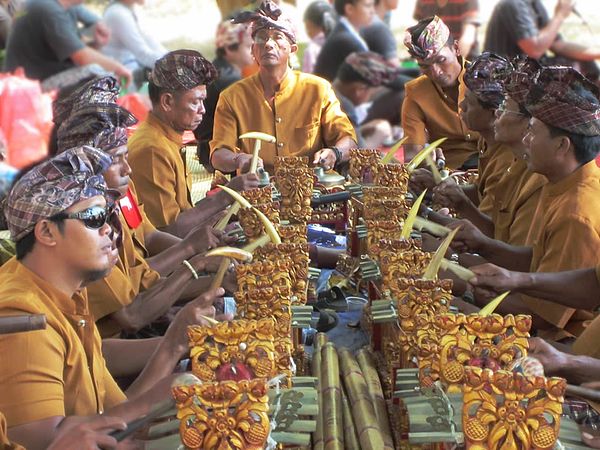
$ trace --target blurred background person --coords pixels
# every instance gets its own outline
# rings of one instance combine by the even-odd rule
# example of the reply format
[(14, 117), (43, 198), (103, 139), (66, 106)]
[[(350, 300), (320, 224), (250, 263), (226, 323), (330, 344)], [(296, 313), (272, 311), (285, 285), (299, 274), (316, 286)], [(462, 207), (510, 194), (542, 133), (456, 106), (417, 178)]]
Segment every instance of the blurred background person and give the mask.
[(145, 79), (145, 71), (152, 69), (156, 60), (167, 53), (167, 49), (150, 35), (142, 30), (134, 10), (135, 5), (143, 6), (146, 0), (115, 0), (109, 4), (104, 13), (103, 19), (110, 32), (110, 37), (107, 44), (101, 49), (104, 54), (118, 61), (134, 73), (135, 88), (140, 86)]
[(326, 38), (333, 29), (336, 23), (335, 12), (331, 5), (327, 2), (323, 0), (317, 0), (308, 5), (304, 13), (303, 19), (306, 32), (310, 40), (304, 50), (303, 56), (302, 67), (302, 72), (312, 73), (318, 56), (324, 43)]
[(413, 17), (418, 21), (436, 15), (440, 17), (449, 28), (452, 36), (458, 41), (458, 46), (461, 53), (469, 60), (473, 59), (479, 52), (479, 46), (477, 40), (478, 27), (480, 26), (479, 5), (479, 0), (417, 0), (415, 6)]

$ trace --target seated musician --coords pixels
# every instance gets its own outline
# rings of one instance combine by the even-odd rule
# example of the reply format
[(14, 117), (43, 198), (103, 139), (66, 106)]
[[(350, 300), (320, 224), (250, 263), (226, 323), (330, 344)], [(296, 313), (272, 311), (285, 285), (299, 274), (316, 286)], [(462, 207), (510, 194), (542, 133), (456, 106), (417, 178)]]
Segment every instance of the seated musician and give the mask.
[(289, 66), (290, 55), (297, 51), (296, 36), (291, 23), (270, 0), (266, 0), (256, 12), (245, 12), (235, 20), (251, 23), (251, 33), (253, 40), (252, 53), (259, 67), (258, 73), (234, 84), (221, 93), (217, 104), (211, 149), (211, 165), (222, 172), (249, 171), (254, 143), (250, 139), (238, 140), (238, 136), (247, 132), (260, 131), (276, 137), (276, 144), (263, 142), (260, 153), (265, 169), (272, 173), (276, 156), (306, 156), (313, 162), (329, 169), (349, 159), (349, 149), (356, 146), (356, 139), (352, 125), (341, 109), (340, 104), (330, 84), (319, 77), (291, 70)]
[[(223, 293), (222, 289), (211, 291), (183, 308), (162, 340), (136, 341), (108, 340), (102, 343), (89, 310), (85, 285), (106, 275), (115, 263), (117, 254), (114, 240), (112, 202), (101, 174), (110, 166), (110, 156), (89, 146), (69, 150), (36, 166), (17, 181), (9, 194), (4, 210), (12, 239), (16, 242), (17, 255), (0, 268), (0, 315), (46, 314), (48, 328), (38, 331), (0, 336), (0, 351), (8, 364), (0, 365), (0, 410), (6, 416), (9, 438), (29, 449), (45, 449), (56, 435), (63, 417), (75, 415), (88, 416), (105, 413), (119, 417), (128, 422), (148, 412), (153, 403), (170, 398), (170, 375), (181, 357), (187, 352), (187, 325), (202, 322), (202, 316), (214, 316), (212, 304)], [(124, 395), (108, 371), (118, 374), (125, 363), (137, 365), (142, 373)]]

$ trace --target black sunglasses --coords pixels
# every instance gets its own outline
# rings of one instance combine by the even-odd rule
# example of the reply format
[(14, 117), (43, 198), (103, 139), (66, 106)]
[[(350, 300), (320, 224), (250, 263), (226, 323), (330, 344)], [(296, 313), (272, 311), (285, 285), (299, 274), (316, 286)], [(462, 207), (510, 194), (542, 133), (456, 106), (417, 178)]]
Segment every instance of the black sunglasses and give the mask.
[(105, 206), (107, 207), (94, 206), (75, 213), (60, 213), (52, 217), (52, 220), (76, 219), (82, 221), (87, 228), (94, 229), (99, 229), (110, 220), (112, 226), (112, 217), (115, 213), (115, 205)]

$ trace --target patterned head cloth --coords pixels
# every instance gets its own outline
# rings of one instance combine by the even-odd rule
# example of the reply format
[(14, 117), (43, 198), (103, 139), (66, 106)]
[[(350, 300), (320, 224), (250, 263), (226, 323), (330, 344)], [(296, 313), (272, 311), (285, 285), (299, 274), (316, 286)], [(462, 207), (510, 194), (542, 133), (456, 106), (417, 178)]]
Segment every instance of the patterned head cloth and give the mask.
[(502, 82), (502, 78), (507, 72), (510, 66), (510, 62), (505, 58), (490, 52), (484, 52), (471, 63), (465, 71), (464, 76), (464, 82), (468, 89), (476, 95), (479, 100), (495, 108), (499, 107), (504, 99), (504, 90)]
[(96, 77), (85, 83), (74, 91), (69, 95), (61, 99), (57, 99), (53, 104), (54, 120), (55, 124), (61, 124), (67, 119), (72, 112), (91, 103), (98, 103), (103, 104), (116, 102), (119, 92), (120, 87), (116, 78), (112, 76), (104, 76)]
[(127, 128), (135, 124), (138, 120), (125, 109), (115, 104), (90, 104), (80, 108), (64, 121), (58, 130), (57, 135), (59, 152), (72, 148), (86, 145), (98, 148), (104, 151), (109, 151), (120, 146), (127, 144)]
[(540, 72), (536, 83), (532, 85), (525, 102), (525, 107), (532, 116), (540, 120), (546, 124), (575, 134), (587, 136), (600, 136), (600, 93), (597, 86), (571, 67), (543, 67)]
[(506, 95), (510, 96), (514, 100), (520, 105), (524, 107), (527, 96), (531, 87), (536, 81), (542, 68), (537, 60), (524, 56), (518, 56), (511, 61), (511, 65), (502, 81)]
[(80, 147), (71, 149), (34, 167), (17, 181), (9, 193), (4, 213), (6, 217), (12, 240), (17, 242), (29, 233), (40, 220), (46, 219), (64, 211), (79, 201), (99, 195), (106, 195), (106, 185), (104, 179), (100, 174), (111, 165), (111, 157), (102, 151), (89, 147)]
[(153, 84), (161, 88), (174, 91), (186, 91), (194, 88), (200, 85), (206, 85), (212, 82), (217, 76), (217, 72), (213, 64), (202, 56), (199, 52), (192, 50), (178, 50), (168, 53), (156, 61), (154, 68), (150, 74), (149, 79)]
[(420, 21), (415, 25), (406, 30), (404, 38), (404, 43), (410, 55), (419, 59), (428, 59), (437, 54), (447, 43), (450, 36), (450, 32), (447, 26), (437, 15)]
[(234, 45), (240, 44), (244, 39), (244, 37), (248, 31), (248, 27), (246, 24), (238, 23), (234, 23), (230, 20), (225, 20), (218, 25), (216, 36), (216, 48), (225, 48)]
[(338, 75), (344, 82), (343, 78), (347, 78), (351, 81), (358, 79), (372, 86), (379, 86), (388, 84), (397, 78), (399, 74), (399, 69), (391, 64), (379, 54), (372, 52), (354, 52), (347, 56), (344, 62), (338, 71)]
[(295, 28), (291, 20), (287, 17), (283, 15), (281, 9), (274, 3), (270, 0), (264, 0), (258, 9), (254, 11), (244, 11), (240, 13), (233, 19), (233, 23), (251, 23), (251, 36), (253, 37), (259, 31), (263, 29), (271, 29), (278, 30), (285, 34), (292, 43), (296, 44), (296, 33)]

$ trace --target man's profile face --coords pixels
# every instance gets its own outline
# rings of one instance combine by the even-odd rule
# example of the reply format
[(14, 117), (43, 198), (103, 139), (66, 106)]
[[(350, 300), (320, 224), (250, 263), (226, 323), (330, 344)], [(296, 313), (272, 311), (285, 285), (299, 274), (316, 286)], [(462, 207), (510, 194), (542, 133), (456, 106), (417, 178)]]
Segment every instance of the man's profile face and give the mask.
[(556, 163), (556, 152), (563, 136), (552, 137), (549, 127), (541, 121), (535, 118), (530, 118), (528, 129), (523, 139), (526, 149), (523, 158), (526, 162), (529, 170), (544, 175), (548, 174)]
[[(64, 231), (57, 236), (57, 252), (67, 260), (72, 271), (88, 283), (102, 278), (108, 274), (118, 259), (118, 249), (114, 248), (111, 236), (112, 229), (108, 223), (104, 223), (100, 228), (89, 228), (84, 221), (77, 219), (64, 219)], [(99, 195), (76, 203), (66, 210), (67, 213), (75, 213), (88, 210), (93, 211), (106, 207), (106, 199)]]
[(459, 105), (461, 119), (470, 130), (481, 132), (489, 131), (492, 129), (494, 120), (494, 111), (484, 108), (479, 101), (476, 95), (472, 91), (467, 90), (464, 98)]
[(112, 163), (106, 171), (102, 174), (109, 188), (117, 190), (123, 195), (125, 195), (129, 185), (131, 170), (131, 168), (128, 162), (128, 152), (127, 145), (122, 145), (107, 152), (112, 156)]
[(462, 68), (458, 56), (457, 43), (452, 46), (445, 46), (435, 55), (427, 59), (417, 59), (419, 66), (423, 73), (436, 83), (443, 87), (451, 87), (456, 84)]
[(181, 132), (189, 130), (193, 131), (199, 126), (202, 121), (203, 115), (205, 112), (204, 102), (207, 92), (205, 85), (200, 85), (187, 91), (172, 93), (171, 110), (167, 112), (172, 126), (176, 131)]
[(274, 29), (261, 29), (254, 34), (254, 42), (252, 48), (252, 53), (258, 65), (262, 67), (274, 67), (288, 64), (289, 55), (297, 50), (297, 45), (291, 43), (287, 36), (281, 31)]
[(504, 101), (496, 111), (496, 118), (494, 125), (495, 140), (498, 142), (506, 143), (521, 142), (527, 131), (529, 124), (529, 116), (520, 111), (518, 103), (507, 95)]
[(345, 14), (348, 19), (355, 27), (360, 28), (365, 27), (371, 24), (375, 15), (375, 0), (359, 0), (354, 3), (349, 3), (345, 5)]

